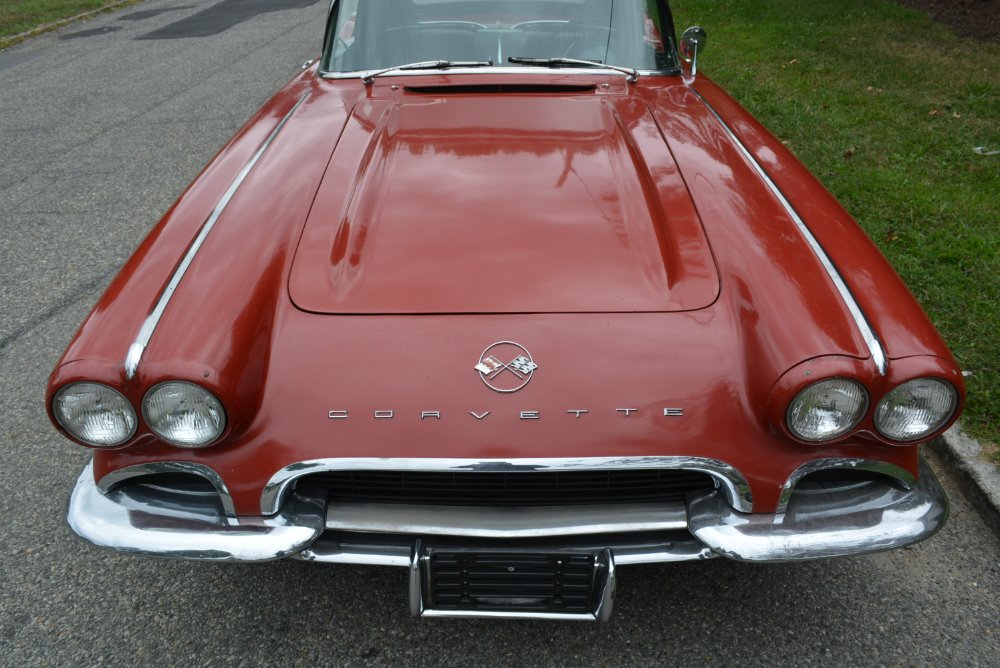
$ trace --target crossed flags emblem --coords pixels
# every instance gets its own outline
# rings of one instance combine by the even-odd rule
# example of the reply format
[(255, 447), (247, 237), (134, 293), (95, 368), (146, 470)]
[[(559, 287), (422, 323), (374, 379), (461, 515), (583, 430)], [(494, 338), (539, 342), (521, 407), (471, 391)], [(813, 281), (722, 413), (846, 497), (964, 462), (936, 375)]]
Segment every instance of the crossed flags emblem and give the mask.
[(476, 364), (474, 368), (486, 376), (491, 379), (499, 375), (505, 370), (509, 371), (522, 380), (538, 366), (527, 357), (520, 355), (510, 362), (505, 364), (493, 355), (489, 355)]

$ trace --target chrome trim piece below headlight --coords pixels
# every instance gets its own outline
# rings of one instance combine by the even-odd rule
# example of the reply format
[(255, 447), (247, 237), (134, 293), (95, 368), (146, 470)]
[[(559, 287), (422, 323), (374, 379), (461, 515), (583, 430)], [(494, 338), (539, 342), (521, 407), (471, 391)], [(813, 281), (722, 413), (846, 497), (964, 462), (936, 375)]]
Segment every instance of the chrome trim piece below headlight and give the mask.
[(196, 475), (203, 478), (212, 484), (218, 494), (222, 506), (227, 516), (232, 517), (236, 516), (233, 499), (225, 483), (219, 474), (213, 469), (204, 464), (189, 462), (162, 461), (130, 466), (115, 470), (105, 475), (97, 482), (97, 486), (101, 493), (106, 494), (112, 491), (115, 487), (132, 478), (165, 473), (180, 473)]
[(777, 513), (784, 513), (797, 483), (807, 475), (827, 470), (859, 470), (877, 473), (893, 478), (906, 489), (910, 489), (916, 481), (915, 477), (907, 470), (887, 462), (857, 458), (824, 458), (809, 462), (801, 466), (791, 474), (782, 489), (777, 509)]

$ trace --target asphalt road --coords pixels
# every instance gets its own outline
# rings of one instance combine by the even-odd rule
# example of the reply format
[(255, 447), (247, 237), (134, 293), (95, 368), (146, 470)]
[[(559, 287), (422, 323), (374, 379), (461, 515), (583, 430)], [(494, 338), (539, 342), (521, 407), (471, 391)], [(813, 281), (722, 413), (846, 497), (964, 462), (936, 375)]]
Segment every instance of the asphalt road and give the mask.
[(73, 537), (63, 520), (66, 497), (88, 453), (60, 438), (49, 426), (42, 407), (45, 378), (78, 324), (138, 241), (216, 150), (271, 93), (319, 50), (326, 0), (246, 1), (268, 12), (248, 12), (231, 0), (200, 20), (177, 24), (215, 3), (190, 0), (153, 0), (31, 41), (0, 55), (0, 383), (0, 509), (0, 665), (258, 665), (269, 664), (586, 665), (819, 664), (842, 665), (1000, 665), (1000, 544), (947, 480), (955, 505), (945, 531), (924, 544), (895, 552), (859, 558), (791, 565), (744, 565), (725, 561), (622, 568), (614, 617), (608, 625), (526, 622), (414, 621), (408, 617), (403, 569), (325, 566), (286, 562), (257, 565), (219, 565), (156, 560), (105, 553)]

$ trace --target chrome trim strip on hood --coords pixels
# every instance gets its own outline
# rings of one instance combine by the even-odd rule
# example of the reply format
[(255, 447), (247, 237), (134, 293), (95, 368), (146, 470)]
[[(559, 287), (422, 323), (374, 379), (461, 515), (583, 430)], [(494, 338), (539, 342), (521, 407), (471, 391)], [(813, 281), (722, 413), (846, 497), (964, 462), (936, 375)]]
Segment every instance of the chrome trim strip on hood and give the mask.
[(346, 470), (484, 472), (599, 470), (648, 468), (679, 469), (708, 474), (714, 479), (726, 501), (734, 508), (745, 513), (752, 512), (752, 498), (749, 484), (744, 476), (732, 466), (719, 460), (696, 457), (674, 456), (625, 456), (620, 457), (552, 458), (521, 458), (506, 460), (488, 460), (429, 458), (328, 458), (303, 461), (286, 466), (275, 473), (264, 487), (261, 499), (261, 511), (263, 515), (273, 515), (279, 511), (285, 498), (298, 478), (315, 473)]
[(881, 342), (834, 264), (811, 231), (763, 167), (715, 109), (696, 89), (689, 89), (699, 98), (724, 129), (727, 134), (789, 215), (830, 277), (851, 314), (865, 342), (871, 353), (872, 359), (880, 375), (885, 376), (888, 369), (888, 359)]
[(245, 165), (224, 194), (204, 224), (168, 283), (152, 311), (144, 321), (136, 338), (129, 348), (124, 362), (126, 378), (131, 379), (135, 376), (143, 354), (172, 296), (208, 235), (239, 188), (267, 149), (290, 118), (311, 93), (308, 89), (276, 126)]

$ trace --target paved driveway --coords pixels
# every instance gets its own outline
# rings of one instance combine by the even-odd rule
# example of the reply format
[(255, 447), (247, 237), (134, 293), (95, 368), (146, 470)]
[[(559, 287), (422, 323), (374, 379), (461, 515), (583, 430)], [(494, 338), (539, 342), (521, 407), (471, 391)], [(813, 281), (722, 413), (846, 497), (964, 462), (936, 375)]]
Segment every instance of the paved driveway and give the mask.
[(413, 621), (407, 615), (404, 572), (399, 569), (321, 566), (289, 562), (255, 565), (223, 565), (162, 561), (106, 553), (77, 540), (63, 523), (65, 498), (88, 453), (57, 436), (44, 417), (43, 392), (46, 376), (75, 329), (117, 268), (200, 168), (257, 107), (319, 49), (326, 0), (294, 0), (199, 2), (195, 0), (154, 0), (33, 40), (0, 55), (0, 379), (0, 485), (3, 513), (0, 558), (0, 665), (255, 665), (272, 663), (487, 665), (760, 664), (996, 665), (1000, 659), (1000, 545), (957, 494), (953, 518), (940, 536), (910, 549), (855, 559), (792, 565), (746, 565), (724, 562), (622, 568), (615, 614), (608, 625), (527, 622)]

